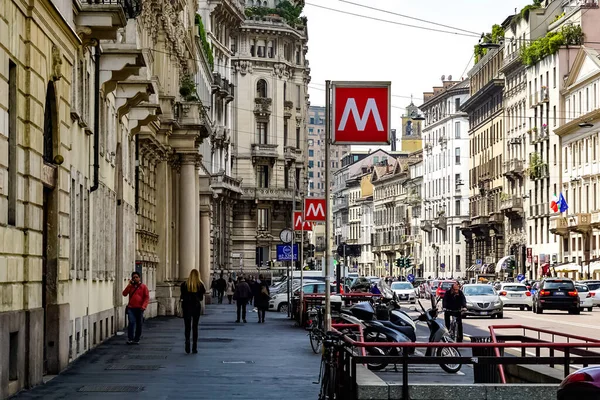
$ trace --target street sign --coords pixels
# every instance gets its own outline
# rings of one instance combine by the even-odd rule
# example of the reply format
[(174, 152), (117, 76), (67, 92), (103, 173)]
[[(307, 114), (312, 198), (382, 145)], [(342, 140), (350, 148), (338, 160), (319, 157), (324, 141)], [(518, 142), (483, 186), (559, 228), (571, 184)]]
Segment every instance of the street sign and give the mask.
[[(282, 244), (277, 246), (277, 261), (292, 261), (292, 244)], [(293, 261), (298, 261), (298, 245), (294, 243), (293, 250)]]
[(525, 276), (522, 274), (518, 274), (517, 277), (517, 279), (519, 282), (525, 279)]
[(414, 283), (414, 279), (415, 279), (413, 274), (408, 274), (407, 279), (408, 281), (412, 283), (413, 281)]
[(391, 82), (332, 82), (333, 104), (333, 121), (332, 144), (386, 145), (390, 143), (391, 109)]
[(477, 265), (481, 265), (482, 263), (482, 259), (476, 259), (476, 263)]
[(440, 266), (440, 268), (442, 271), (445, 270), (445, 263), (441, 263)]
[(312, 231), (312, 223), (307, 221), (303, 221), (302, 215), (302, 211), (295, 211), (294, 214), (294, 230), (301, 231)]
[(322, 222), (326, 221), (325, 209), (326, 205), (324, 198), (305, 198), (305, 202), (304, 206), (305, 212), (305, 221), (317, 221)]

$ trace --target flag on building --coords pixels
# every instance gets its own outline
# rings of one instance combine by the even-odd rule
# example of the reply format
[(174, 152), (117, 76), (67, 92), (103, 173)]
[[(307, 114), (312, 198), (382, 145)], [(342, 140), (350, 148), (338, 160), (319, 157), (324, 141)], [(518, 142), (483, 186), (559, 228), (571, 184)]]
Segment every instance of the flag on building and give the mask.
[(568, 205), (562, 193), (560, 193), (559, 198), (557, 204), (559, 212), (563, 213), (567, 211), (568, 209)]
[(550, 204), (550, 207), (554, 213), (558, 212), (559, 209), (558, 204), (559, 199), (558, 198), (556, 195), (554, 195)]

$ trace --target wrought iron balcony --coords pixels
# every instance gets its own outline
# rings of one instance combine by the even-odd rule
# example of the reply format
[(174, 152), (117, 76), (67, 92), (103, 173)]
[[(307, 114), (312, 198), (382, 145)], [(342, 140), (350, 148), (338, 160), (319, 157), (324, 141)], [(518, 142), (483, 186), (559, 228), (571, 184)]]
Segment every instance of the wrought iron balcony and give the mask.
[(263, 116), (267, 116), (271, 114), (272, 103), (272, 99), (270, 98), (266, 98), (259, 97), (255, 98), (255, 103), (254, 112), (255, 114)]
[(569, 225), (566, 217), (560, 216), (551, 216), (549, 223), (549, 229), (551, 233), (562, 236), (568, 236), (569, 230)]
[(591, 229), (591, 213), (578, 213), (567, 217), (568, 221), (569, 230), (573, 232), (584, 233), (588, 233)]
[(549, 92), (547, 87), (545, 87), (540, 90), (539, 99), (540, 103), (545, 103), (549, 102)]
[(500, 206), (500, 210), (506, 213), (509, 218), (523, 217), (523, 198), (515, 196), (512, 196), (509, 198), (501, 201)]
[(272, 160), (277, 159), (278, 155), (277, 151), (278, 145), (272, 144), (252, 144), (252, 155), (254, 162), (257, 159), (270, 159)]
[(81, 11), (75, 16), (75, 23), (78, 27), (84, 39), (111, 40), (116, 40), (118, 30), (126, 26), (127, 22), (127, 18), (135, 18), (139, 12), (138, 8), (141, 3), (137, 2), (117, 0), (85, 0), (81, 2)]

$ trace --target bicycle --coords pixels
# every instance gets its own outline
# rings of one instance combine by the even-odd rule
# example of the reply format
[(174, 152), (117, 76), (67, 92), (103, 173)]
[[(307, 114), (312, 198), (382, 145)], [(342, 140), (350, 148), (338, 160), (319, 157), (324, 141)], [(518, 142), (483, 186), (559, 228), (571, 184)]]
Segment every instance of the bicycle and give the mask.
[(463, 315), (465, 310), (463, 309), (459, 311), (454, 310), (450, 310), (444, 309), (443, 311), (450, 314), (450, 326), (448, 330), (448, 333), (451, 339), (455, 342), (456, 342), (457, 336), (457, 327), (458, 329), (457, 315), (460, 311), (461, 315)]
[(322, 346), (323, 341), (325, 336), (325, 332), (323, 326), (323, 313), (321, 307), (317, 307), (312, 309), (308, 311), (309, 324), (308, 328), (309, 332), (308, 334), (310, 341), (311, 347), (314, 353), (317, 354), (321, 352)]
[(343, 367), (339, 365), (340, 357), (340, 352), (344, 350), (348, 345), (342, 340), (343, 334), (331, 332), (327, 332), (323, 341), (323, 354), (320, 367), (319, 380), (320, 385), (319, 400), (333, 400), (342, 398), (343, 386), (337, 371)]

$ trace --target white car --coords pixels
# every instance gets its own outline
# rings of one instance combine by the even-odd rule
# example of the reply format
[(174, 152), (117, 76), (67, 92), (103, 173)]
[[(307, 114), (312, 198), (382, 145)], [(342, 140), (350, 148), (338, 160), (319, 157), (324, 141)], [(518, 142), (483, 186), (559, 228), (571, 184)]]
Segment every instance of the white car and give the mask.
[(516, 283), (502, 283), (498, 294), (502, 302), (504, 307), (519, 307), (521, 311), (525, 309), (530, 310), (532, 309), (532, 296), (530, 292), (524, 284)]
[(593, 312), (594, 303), (589, 289), (587, 285), (581, 284), (575, 284), (580, 302), (580, 309), (586, 309), (590, 312)]
[(594, 305), (600, 307), (600, 281), (596, 281), (588, 280), (590, 281), (585, 281), (577, 282), (577, 284), (582, 284), (587, 286)]
[[(269, 304), (269, 311), (276, 311), (287, 314), (288, 310), (288, 296), (287, 291), (283, 290), (280, 292), (272, 295)], [(302, 288), (305, 294), (325, 294), (325, 282), (311, 281), (313, 282), (305, 282)], [(342, 301), (341, 296), (331, 294), (331, 303), (341, 303)], [(299, 285), (296, 285), (290, 295), (290, 302), (294, 296), (294, 293), (299, 289)]]
[(399, 301), (406, 301), (415, 304), (416, 302), (416, 294), (415, 289), (410, 282), (399, 281), (391, 283), (391, 288), (393, 292), (397, 294)]

